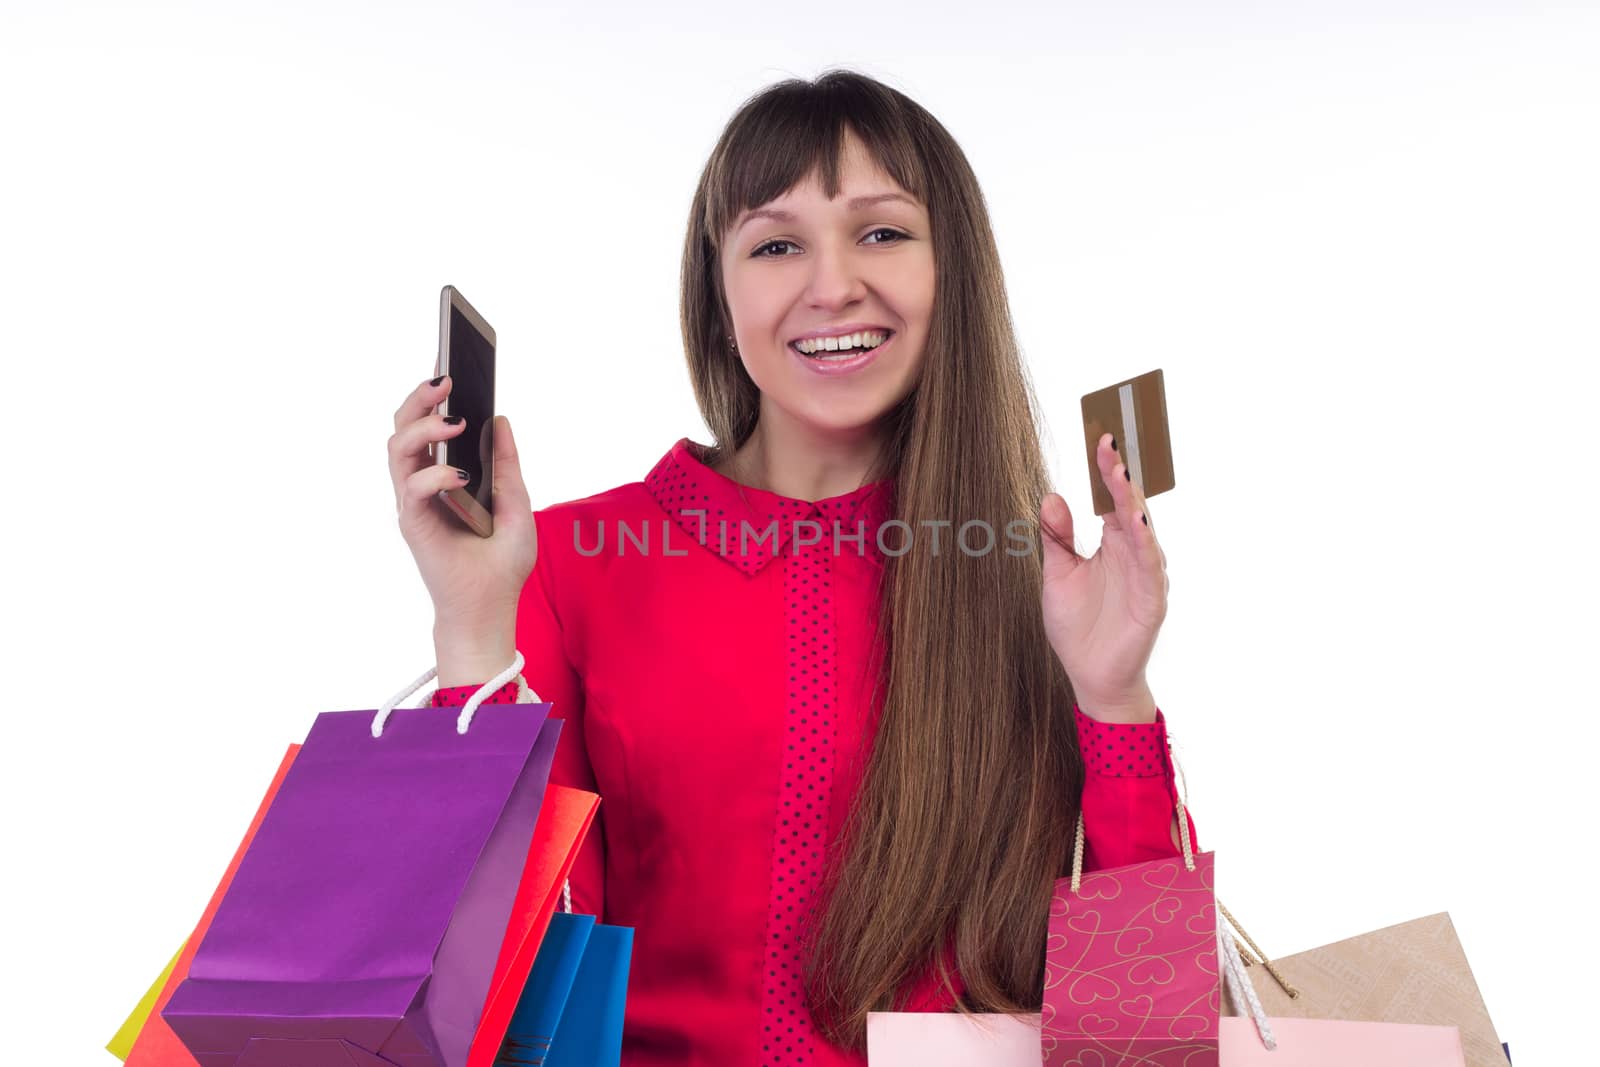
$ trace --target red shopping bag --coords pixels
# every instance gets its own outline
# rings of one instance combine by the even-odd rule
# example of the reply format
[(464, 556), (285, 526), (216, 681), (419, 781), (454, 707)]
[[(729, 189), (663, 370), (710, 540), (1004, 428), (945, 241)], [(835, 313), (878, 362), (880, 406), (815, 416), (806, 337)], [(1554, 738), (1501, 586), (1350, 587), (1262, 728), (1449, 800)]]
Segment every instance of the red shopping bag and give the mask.
[(490, 1067), (494, 1063), (582, 843), (592, 825), (601, 798), (595, 793), (549, 784), (546, 791), (506, 933), (496, 965), (488, 997), (470, 1048), (466, 1067)]

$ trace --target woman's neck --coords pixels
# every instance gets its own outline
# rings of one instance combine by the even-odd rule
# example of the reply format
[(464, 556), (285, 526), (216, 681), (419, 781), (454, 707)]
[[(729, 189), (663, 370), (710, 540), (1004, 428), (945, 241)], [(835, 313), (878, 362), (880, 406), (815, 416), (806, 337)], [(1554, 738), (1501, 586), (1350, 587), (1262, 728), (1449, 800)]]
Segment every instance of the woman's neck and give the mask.
[(882, 444), (875, 430), (851, 434), (822, 432), (781, 419), (772, 419), (764, 411), (750, 437), (735, 453), (725, 456), (716, 466), (717, 471), (739, 483), (787, 497), (811, 501), (847, 494), (866, 483)]

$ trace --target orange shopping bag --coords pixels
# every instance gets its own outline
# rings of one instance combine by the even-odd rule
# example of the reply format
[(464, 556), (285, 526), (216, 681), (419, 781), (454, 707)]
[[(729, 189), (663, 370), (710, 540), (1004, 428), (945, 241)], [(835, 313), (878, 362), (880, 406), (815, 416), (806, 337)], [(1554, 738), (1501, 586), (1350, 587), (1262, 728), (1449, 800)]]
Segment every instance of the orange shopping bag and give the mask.
[(164, 987), (155, 1002), (126, 1060), (126, 1067), (198, 1067), (193, 1057), (161, 1017), (160, 1012), (187, 974), (195, 953), (240, 865), (245, 854), (301, 746), (290, 744), (243, 840), (240, 844), (191, 937), (184, 947)]

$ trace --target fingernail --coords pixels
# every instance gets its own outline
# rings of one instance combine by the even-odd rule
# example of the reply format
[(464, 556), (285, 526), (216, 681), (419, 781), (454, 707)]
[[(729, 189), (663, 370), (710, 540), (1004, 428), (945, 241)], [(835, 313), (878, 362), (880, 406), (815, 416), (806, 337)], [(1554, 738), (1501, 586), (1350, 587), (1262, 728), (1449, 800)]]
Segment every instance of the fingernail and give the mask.
[(1116, 439), (1113, 435), (1110, 441), (1110, 447), (1115, 451), (1117, 447)]
[(1124, 473), (1125, 480), (1132, 482), (1131, 481), (1131, 475), (1125, 466)]
[(443, 420), (446, 425), (454, 426), (462, 423), (464, 417), (456, 415), (452, 415), (448, 416), (444, 416)]
[(462, 469), (456, 468), (456, 472), (459, 479), (464, 482), (469, 481), (470, 477), (469, 473)]
[(444, 379), (445, 375), (440, 375), (430, 380), (428, 384), (433, 387), (437, 387)]

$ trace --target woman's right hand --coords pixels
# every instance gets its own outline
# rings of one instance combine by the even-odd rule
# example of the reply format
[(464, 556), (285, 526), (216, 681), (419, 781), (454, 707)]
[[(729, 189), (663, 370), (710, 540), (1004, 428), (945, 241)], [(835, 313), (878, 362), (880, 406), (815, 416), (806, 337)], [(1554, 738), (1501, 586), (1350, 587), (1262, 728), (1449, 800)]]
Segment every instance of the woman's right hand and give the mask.
[(436, 611), (434, 633), (440, 687), (481, 683), (510, 665), (514, 657), (516, 611), (521, 592), (537, 560), (537, 533), (508, 418), (496, 415), (493, 435), (492, 536), (483, 539), (459, 521), (435, 495), (442, 490), (466, 486), (456, 467), (435, 464), (428, 447), (434, 442), (452, 439), (463, 433), (465, 422), (449, 425), (434, 409), (450, 392), (453, 380), (446, 375), (436, 384), (424, 380), (394, 412), (395, 432), (388, 441), (389, 468), (396, 497), (399, 528), (415, 559)]

